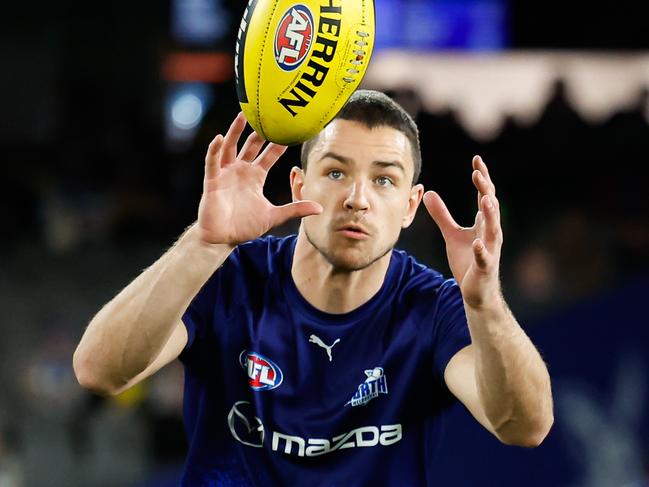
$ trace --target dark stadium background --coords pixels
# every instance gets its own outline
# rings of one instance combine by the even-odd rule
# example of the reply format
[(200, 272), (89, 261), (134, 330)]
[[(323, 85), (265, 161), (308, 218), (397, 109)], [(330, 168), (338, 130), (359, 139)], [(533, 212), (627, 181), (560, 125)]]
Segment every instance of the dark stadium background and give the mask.
[[(178, 25), (178, 3), (116, 0), (111, 2), (5, 3), (0, 14), (0, 225), (0, 486), (174, 486), (185, 450), (180, 414), (182, 373), (176, 363), (143, 385), (116, 398), (102, 399), (80, 390), (71, 374), (71, 355), (84, 328), (96, 310), (164, 251), (194, 218), (200, 193), (204, 148), (216, 132), (225, 130), (238, 109), (231, 72), (234, 37), (244, 4), (235, 0), (193, 3), (218, 5), (219, 36), (190, 40)], [(472, 136), (453, 111), (418, 111), (424, 161), (422, 183), (439, 191), (460, 221), (472, 222), (475, 199), (470, 183), (470, 156), (479, 152), (490, 166), (503, 207), (505, 239), (502, 273), (506, 296), (519, 319), (540, 348), (552, 373), (556, 403), (556, 425), (544, 445), (532, 451), (501, 446), (470, 420), (460, 406), (452, 411), (447, 445), (438, 464), (439, 486), (640, 486), (649, 481), (649, 190), (649, 72), (635, 103), (596, 123), (584, 119), (568, 100), (560, 81), (538, 119), (527, 127), (509, 119), (497, 136), (484, 141)], [(541, 52), (597, 53), (607, 56), (649, 55), (649, 36), (642, 2), (560, 2), (522, 1), (494, 2), (503, 12), (500, 40), (486, 50), (500, 49), (536, 55)], [(446, 271), (443, 241), (423, 209), (400, 243), (422, 261)], [(198, 87), (207, 111), (193, 130), (182, 132), (170, 125), (169, 113), (190, 71), (208, 82)], [(288, 202), (288, 169), (298, 161), (298, 149), (293, 147), (271, 172), (266, 193), (273, 202)], [(388, 92), (402, 101), (416, 101), (421, 94), (406, 88)], [(467, 46), (456, 46), (451, 55), (464, 56)], [(277, 232), (295, 231), (288, 224)]]

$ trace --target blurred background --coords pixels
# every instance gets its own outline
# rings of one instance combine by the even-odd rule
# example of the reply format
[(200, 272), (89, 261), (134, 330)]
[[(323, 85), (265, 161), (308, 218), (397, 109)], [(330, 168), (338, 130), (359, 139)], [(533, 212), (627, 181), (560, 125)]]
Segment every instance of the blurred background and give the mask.
[[(441, 486), (640, 486), (649, 483), (649, 72), (649, 35), (643, 3), (621, 0), (614, 3), (484, 0), (377, 0), (377, 46), (363, 86), (386, 91), (410, 111), (420, 126), (424, 166), (421, 182), (440, 193), (460, 223), (472, 224), (476, 198), (470, 180), (472, 155), (480, 153), (489, 165), (502, 206), (505, 243), (501, 275), (509, 304), (544, 355), (553, 377), (557, 422), (543, 446), (530, 451), (498, 445), (459, 406), (452, 411), (448, 442), (437, 467)], [(148, 381), (113, 399), (95, 397), (77, 387), (71, 368), (71, 356), (87, 322), (101, 306), (161, 254), (194, 219), (201, 190), (204, 150), (215, 133), (224, 132), (238, 110), (233, 81), (234, 38), (245, 5), (243, 0), (172, 0), (164, 2), (115, 0), (98, 4), (14, 2), (3, 5), (0, 21), (0, 219), (3, 236), (0, 245), (0, 486), (176, 486), (186, 449), (181, 419), (183, 370), (175, 362)], [(398, 244), (432, 267), (448, 272), (441, 235), (423, 209)], [(288, 169), (299, 162), (299, 148), (291, 148), (270, 174), (266, 195), (277, 204), (289, 201)], [(296, 231), (296, 222), (277, 229), (277, 235)]]

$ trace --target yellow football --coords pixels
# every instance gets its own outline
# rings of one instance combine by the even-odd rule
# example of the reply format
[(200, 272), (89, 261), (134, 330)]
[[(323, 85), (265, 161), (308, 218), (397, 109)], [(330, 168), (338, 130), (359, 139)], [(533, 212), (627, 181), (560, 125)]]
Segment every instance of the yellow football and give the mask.
[(375, 31), (374, 0), (250, 0), (242, 18), (236, 46), (235, 67), (237, 95), (243, 112), (251, 126), (267, 140), (286, 145), (298, 144), (314, 136), (333, 119), (360, 83), (368, 66), (374, 43)]

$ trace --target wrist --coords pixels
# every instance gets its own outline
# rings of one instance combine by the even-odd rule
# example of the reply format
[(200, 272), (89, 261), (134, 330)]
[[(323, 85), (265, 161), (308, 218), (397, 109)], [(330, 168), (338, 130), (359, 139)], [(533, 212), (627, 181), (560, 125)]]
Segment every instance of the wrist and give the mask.
[(509, 311), (508, 307), (501, 292), (499, 291), (489, 296), (482, 299), (478, 302), (470, 302), (466, 300), (463, 300), (465, 310), (467, 314), (480, 315), (485, 318), (489, 318), (495, 320), (499, 320), (508, 315)]
[(464, 302), (466, 316), (473, 342), (477, 344), (484, 343), (493, 343), (494, 338), (511, 340), (520, 335), (521, 329), (509, 309), (502, 295), (489, 300), (485, 300), (480, 306), (471, 306)]
[(206, 240), (202, 237), (202, 232), (197, 223), (195, 221), (185, 232), (179, 241), (186, 243), (195, 250), (210, 253), (220, 253), (224, 251), (232, 251), (236, 246), (236, 244), (229, 244), (213, 243)]

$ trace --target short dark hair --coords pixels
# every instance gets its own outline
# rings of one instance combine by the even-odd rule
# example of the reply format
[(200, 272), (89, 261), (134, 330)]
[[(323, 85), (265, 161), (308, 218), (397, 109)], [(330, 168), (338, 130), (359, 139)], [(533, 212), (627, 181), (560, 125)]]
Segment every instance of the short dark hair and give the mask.
[[(414, 167), (414, 171), (412, 185), (417, 182), (420, 174), (422, 163), (418, 129), (413, 119), (400, 105), (383, 93), (372, 90), (356, 90), (334, 119), (340, 119), (359, 122), (371, 129), (381, 126), (387, 126), (404, 133), (410, 142)], [(306, 171), (308, 156), (318, 139), (319, 134), (304, 142), (301, 149), (301, 160), (302, 168)]]

